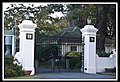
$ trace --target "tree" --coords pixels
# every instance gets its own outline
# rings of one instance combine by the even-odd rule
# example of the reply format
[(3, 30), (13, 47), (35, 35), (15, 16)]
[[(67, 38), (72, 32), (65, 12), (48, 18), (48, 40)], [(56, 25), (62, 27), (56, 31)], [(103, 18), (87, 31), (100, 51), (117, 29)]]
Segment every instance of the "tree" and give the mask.
[(107, 31), (108, 29), (107, 33), (108, 31), (108, 36), (107, 37), (111, 39), (112, 39), (112, 43), (114, 48), (116, 47), (116, 5), (112, 4), (110, 5), (109, 6), (109, 10), (107, 16)]
[[(67, 4), (67, 13), (66, 17), (69, 23), (69, 26), (80, 26), (78, 27), (83, 28), (86, 23), (87, 17), (90, 16), (92, 17), (92, 24), (95, 25), (96, 28), (98, 28), (97, 37), (97, 51), (105, 51), (105, 47), (104, 46), (106, 37), (107, 38), (115, 40), (116, 28), (116, 8), (115, 4), (99, 4), (101, 5), (97, 4)], [(115, 41), (112, 42), (115, 44)]]
[(107, 6), (105, 5), (98, 5), (97, 18), (95, 27), (98, 28), (97, 37), (97, 50), (100, 51), (105, 51), (104, 42), (105, 44), (105, 38), (107, 35), (107, 28), (106, 24), (107, 20), (107, 13), (106, 15), (107, 11)]
[(86, 23), (87, 17), (90, 16), (92, 17), (92, 23), (95, 24), (96, 16), (96, 12), (97, 8), (95, 7), (98, 5), (88, 4), (68, 4), (67, 7), (67, 13), (66, 18), (68, 19), (69, 25), (70, 26), (77, 26), (81, 28), (83, 28)]
[[(25, 18), (24, 16), (25, 12), (29, 11), (31, 14), (34, 14), (39, 11), (39, 9), (38, 11), (35, 7), (34, 9), (32, 4), (31, 6), (33, 7), (27, 6), (29, 7), (27, 7), (22, 4), (17, 4), (19, 5), (14, 4), (10, 4), (11, 6), (6, 9), (8, 10), (4, 11), (4, 29), (14, 29), (15, 30), (15, 34), (18, 36), (19, 35), (19, 31), (18, 26)], [(33, 20), (35, 20), (34, 18)]]
[[(4, 23), (5, 29), (10, 29), (14, 28), (25, 19), (24, 14), (24, 13), (28, 11), (29, 13), (33, 15), (34, 16), (30, 18), (33, 22), (37, 24), (38, 28), (36, 29), (36, 33), (37, 35), (43, 33), (47, 35), (52, 35), (57, 32), (58, 29), (64, 28), (68, 26), (77, 26), (81, 28), (83, 28), (86, 23), (87, 17), (90, 16), (92, 17), (92, 24), (95, 25), (96, 28), (98, 28), (97, 39), (97, 49), (98, 51), (103, 50), (104, 52), (105, 48), (104, 50), (105, 37), (106, 38), (114, 39), (116, 35), (116, 11), (116, 6), (111, 4), (103, 4), (99, 5), (95, 4), (66, 4), (68, 5), (60, 4), (49, 4), (46, 6), (41, 6), (36, 7), (32, 4), (31, 4), (27, 7), (22, 4), (19, 4), (19, 6), (15, 4), (11, 4), (11, 7), (8, 7), (6, 11), (4, 13)], [(61, 12), (66, 15), (65, 16), (60, 18), (54, 18), (50, 15), (55, 12)], [(16, 28), (17, 29), (16, 33), (18, 37), (19, 34), (18, 30), (20, 29)], [(114, 40), (113, 42), (115, 42)]]
[[(9, 6), (6, 11), (4, 13), (4, 23), (5, 29), (9, 29), (16, 28), (18, 24), (19, 25), (25, 18), (24, 15), (26, 12), (30, 12), (28, 13), (33, 16), (30, 16), (30, 19), (35, 23), (36, 23), (38, 27), (37, 30), (40, 30), (37, 32), (41, 33), (39, 32), (43, 31), (47, 34), (50, 35), (48, 34), (53, 34), (56, 30), (60, 28), (64, 28), (66, 25), (66, 19), (60, 18), (62, 19), (57, 18), (53, 18), (51, 15), (52, 13), (57, 12), (63, 12), (63, 5), (61, 4), (52, 4), (45, 6), (41, 6), (41, 5), (37, 7), (36, 7), (32, 4), (31, 4), (28, 6), (27, 7), (22, 4), (17, 4), (19, 5), (13, 4), (12, 3), (10, 8)], [(19, 34), (19, 29), (17, 28), (17, 32), (15, 33)]]
[[(43, 9), (40, 11), (42, 12), (37, 14), (37, 20), (38, 18), (37, 24), (39, 28), (38, 28), (41, 32), (41, 30), (44, 31), (45, 34), (50, 35), (54, 34), (58, 29), (63, 28), (67, 26), (67, 22), (66, 19), (60, 18), (61, 19), (57, 18), (54, 18), (50, 16), (51, 12), (50, 14), (50, 10), (49, 6), (45, 6), (47, 7)], [(53, 12), (53, 10), (51, 9), (52, 14)], [(52, 5), (52, 4), (51, 3), (51, 5)], [(55, 12), (55, 11), (54, 10), (54, 12)]]
[[(115, 29), (115, 5), (109, 5), (103, 4), (105, 5), (98, 5), (97, 17), (95, 27), (98, 28), (97, 37), (97, 49), (98, 53), (100, 51), (105, 51), (105, 47), (104, 46), (105, 42), (105, 38), (109, 38), (115, 36), (114, 34), (115, 32), (116, 31), (111, 29)], [(111, 10), (111, 7), (113, 7), (112, 10), (113, 9), (111, 12), (110, 8)], [(112, 34), (110, 33), (112, 30)]]
[(109, 5), (109, 10), (107, 14), (107, 24), (108, 34), (108, 38), (112, 38), (111, 39), (116, 36), (116, 5), (112, 4)]

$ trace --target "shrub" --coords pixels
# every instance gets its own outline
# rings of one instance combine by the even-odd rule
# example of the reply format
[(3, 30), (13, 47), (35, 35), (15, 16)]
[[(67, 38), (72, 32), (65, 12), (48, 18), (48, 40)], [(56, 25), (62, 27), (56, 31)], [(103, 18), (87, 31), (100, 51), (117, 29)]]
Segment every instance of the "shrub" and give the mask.
[(79, 68), (77, 69), (81, 68), (82, 64), (81, 66), (81, 57), (80, 52), (66, 52), (65, 55), (66, 57), (70, 57), (69, 61), (70, 65), (71, 70), (72, 69), (74, 69)]
[(72, 57), (69, 62), (70, 62), (70, 68), (72, 69), (81, 68), (80, 58), (78, 58)]
[(108, 57), (112, 54), (111, 53), (107, 53), (103, 51), (97, 53), (99, 57)]
[(4, 71), (5, 71), (4, 74), (5, 77), (12, 77), (23, 76), (23, 73), (22, 66), (20, 66), (16, 64), (12, 63), (15, 61), (13, 56), (5, 56), (4, 61), (5, 66)]
[(72, 57), (80, 57), (80, 52), (67, 52), (66, 51), (65, 56)]

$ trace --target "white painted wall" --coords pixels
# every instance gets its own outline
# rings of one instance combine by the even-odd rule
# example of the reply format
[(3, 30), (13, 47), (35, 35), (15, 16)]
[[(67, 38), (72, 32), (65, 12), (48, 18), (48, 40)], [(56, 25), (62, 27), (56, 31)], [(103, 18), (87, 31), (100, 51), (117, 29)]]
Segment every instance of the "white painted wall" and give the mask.
[[(75, 46), (77, 47), (77, 52), (82, 52), (82, 45), (79, 43), (63, 43), (62, 48), (62, 55), (64, 56), (66, 52), (70, 52), (71, 50), (71, 46)], [(74, 44), (75, 45), (73, 45), (73, 44)]]
[[(114, 53), (109, 56), (111, 57), (98, 57), (97, 53), (96, 56), (96, 72), (104, 72), (105, 70), (105, 68), (112, 68), (116, 67), (116, 54), (115, 56), (116, 52), (113, 51)], [(74, 45), (71, 43), (66, 43), (65, 45), (65, 42), (63, 46), (62, 44), (62, 55), (65, 55), (65, 53), (70, 51), (70, 47)], [(76, 44), (73, 46), (77, 46), (77, 52), (81, 52), (82, 50), (82, 45), (80, 44)], [(112, 50), (114, 49), (110, 46), (105, 45), (106, 52), (108, 53), (112, 51)], [(87, 58), (89, 57), (87, 56), (83, 56)], [(87, 64), (87, 62), (85, 61), (83, 62)], [(94, 51), (92, 49), (89, 50)], [(70, 45), (71, 44), (73, 45)], [(87, 44), (86, 43), (86, 45), (87, 45)], [(88, 44), (88, 46), (89, 46), (89, 45)], [(91, 57), (92, 59), (92, 56)]]
[(98, 57), (97, 53), (96, 55), (96, 67), (97, 67), (96, 71), (99, 72), (104, 72), (105, 70), (105, 68), (112, 68), (116, 67), (116, 58), (115, 54), (112, 54), (108, 57)]

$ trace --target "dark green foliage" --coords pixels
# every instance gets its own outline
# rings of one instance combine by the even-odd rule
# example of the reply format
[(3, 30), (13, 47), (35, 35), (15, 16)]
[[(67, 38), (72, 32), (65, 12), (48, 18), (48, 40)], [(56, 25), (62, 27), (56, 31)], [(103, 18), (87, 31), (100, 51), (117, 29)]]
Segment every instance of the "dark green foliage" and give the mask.
[(65, 63), (66, 63), (65, 59), (59, 59), (59, 65), (61, 68), (65, 68)]
[(68, 4), (66, 5), (67, 7), (67, 15), (66, 16), (70, 24), (70, 26), (77, 26), (81, 28), (84, 28), (82, 27), (86, 24), (86, 20), (88, 16), (91, 16), (92, 18), (92, 24), (95, 24), (96, 20), (96, 17), (97, 5), (91, 4)]
[(47, 5), (49, 9), (50, 14), (51, 13), (58, 12), (64, 12), (64, 5), (62, 4), (49, 4)]
[(95, 27), (98, 29), (97, 36), (97, 42), (96, 40), (97, 43), (96, 48), (97, 46), (97, 51), (105, 51), (105, 47), (104, 46), (106, 37), (107, 38), (113, 39), (111, 38), (115, 37), (116, 32), (115, 28), (116, 30), (116, 21), (114, 20), (116, 20), (115, 16), (116, 12), (115, 13), (116, 7), (115, 6), (117, 5), (113, 4), (105, 5), (107, 4), (100, 4), (102, 5), (98, 5), (97, 14)]
[(67, 52), (66, 51), (65, 56), (72, 57), (79, 57), (80, 56), (80, 52)]
[(49, 35), (54, 34), (54, 31), (55, 33), (58, 29), (66, 27), (67, 23), (66, 19), (61, 19), (58, 17), (55, 18), (50, 15), (53, 14), (55, 12), (64, 12), (64, 5), (60, 4), (51, 4), (46, 6), (42, 6), (41, 4), (38, 6), (34, 6), (34, 4), (29, 4), (29, 6), (25, 6), (24, 4), (11, 4), (11, 7), (8, 7), (6, 11), (4, 11), (4, 28), (7, 29), (16, 29), (16, 33), (18, 37), (19, 33), (18, 25), (24, 20), (25, 20), (25, 16), (24, 16), (26, 12), (29, 12), (30, 16), (30, 20), (34, 21), (33, 22), (33, 23), (37, 24), (38, 29), (37, 29), (40, 33), (44, 31), (44, 33)]
[(71, 57), (69, 64), (70, 62), (70, 68), (73, 69), (77, 68), (81, 68), (80, 59), (81, 58), (77, 58), (73, 57), (72, 59)]
[(58, 54), (58, 46), (54, 44), (45, 44), (43, 45), (39, 44), (41, 45), (36, 45), (36, 49), (35, 53), (36, 51), (35, 57), (37, 60), (42, 61), (47, 61), (51, 58), (56, 57)]
[(82, 65), (81, 64), (81, 59), (82, 61), (81, 57), (80, 52), (66, 52), (65, 55), (66, 57), (70, 57), (69, 61), (70, 65), (71, 70), (72, 69), (76, 69), (76, 68), (80, 69)]
[(103, 51), (97, 53), (99, 57), (108, 57), (112, 54), (111, 53), (107, 53)]
[(12, 63), (15, 61), (13, 56), (5, 56), (4, 61), (5, 66), (4, 69), (5, 70), (4, 73), (5, 78), (8, 77), (12, 77), (23, 76), (23, 73), (22, 66), (20, 66), (16, 64)]

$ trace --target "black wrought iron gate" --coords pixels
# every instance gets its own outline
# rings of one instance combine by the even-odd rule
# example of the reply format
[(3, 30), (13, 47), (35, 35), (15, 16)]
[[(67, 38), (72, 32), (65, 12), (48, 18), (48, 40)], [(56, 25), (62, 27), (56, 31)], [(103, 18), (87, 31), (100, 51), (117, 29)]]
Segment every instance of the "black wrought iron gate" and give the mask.
[(65, 37), (61, 37), (45, 36), (38, 36), (40, 37), (36, 37), (35, 42), (35, 71), (36, 73), (49, 72), (79, 72), (83, 71), (80, 69), (84, 68), (84, 64), (83, 66), (84, 60), (83, 62), (84, 54), (83, 56), (84, 51), (83, 44), (84, 44), (84, 40), (81, 39), (83, 38), (77, 38)]

